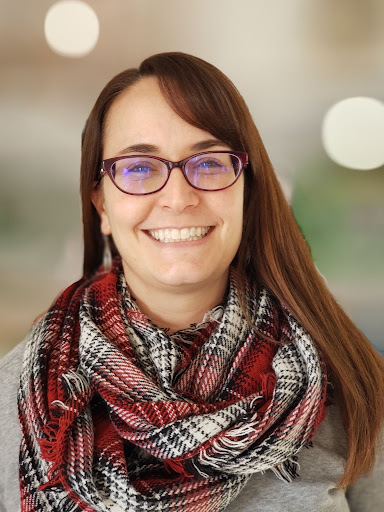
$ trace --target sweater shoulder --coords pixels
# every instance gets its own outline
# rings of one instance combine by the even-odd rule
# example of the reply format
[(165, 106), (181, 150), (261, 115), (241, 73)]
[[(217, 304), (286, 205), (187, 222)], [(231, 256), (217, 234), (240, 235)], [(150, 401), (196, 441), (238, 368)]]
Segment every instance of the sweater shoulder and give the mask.
[(9, 352), (0, 359), (0, 375), (2, 375), (13, 370), (18, 367), (21, 369), (26, 343), (26, 340), (24, 340), (18, 344)]
[(18, 469), (19, 448), (21, 436), (21, 431), (18, 420), (18, 411), (17, 398), (19, 385), (23, 362), (26, 340), (19, 344), (10, 352), (0, 360), (0, 381), (1, 385), (0, 402), (0, 426), (1, 436), (0, 445), (0, 510), (3, 510), (1, 506), (5, 506), (5, 510), (19, 510), (20, 503), (19, 492)]
[(13, 428), (16, 421), (17, 423), (17, 395), (19, 386), (25, 348), (26, 343), (25, 340), (16, 346), (16, 347), (0, 360), (0, 381), (1, 385), (0, 402), (0, 408), (1, 412), (0, 419), (1, 431), (6, 432), (9, 428)]

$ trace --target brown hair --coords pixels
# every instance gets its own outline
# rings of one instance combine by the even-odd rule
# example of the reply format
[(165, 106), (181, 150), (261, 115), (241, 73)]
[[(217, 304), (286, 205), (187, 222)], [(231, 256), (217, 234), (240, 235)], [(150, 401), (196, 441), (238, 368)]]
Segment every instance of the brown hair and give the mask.
[(348, 455), (344, 474), (338, 486), (345, 487), (372, 468), (384, 416), (384, 360), (348, 317), (329, 291), (314, 265), (310, 251), (282, 191), (257, 129), (242, 97), (229, 79), (215, 67), (200, 59), (183, 53), (163, 53), (145, 59), (138, 69), (129, 69), (115, 76), (103, 89), (88, 119), (83, 138), (81, 173), (81, 186), (84, 232), (84, 275), (93, 274), (102, 261), (102, 242), (99, 217), (91, 201), (91, 193), (101, 165), (103, 134), (106, 114), (113, 101), (121, 92), (146, 76), (155, 76), (166, 100), (178, 115), (191, 124), (207, 131), (236, 150), (245, 150), (249, 153), (250, 164), (245, 173), (244, 226), (242, 239), (235, 261), (239, 277), (239, 285), (243, 308), (246, 280), (251, 279), (260, 286), (266, 286), (288, 309), (314, 339), (326, 362), (340, 404), (348, 441)]

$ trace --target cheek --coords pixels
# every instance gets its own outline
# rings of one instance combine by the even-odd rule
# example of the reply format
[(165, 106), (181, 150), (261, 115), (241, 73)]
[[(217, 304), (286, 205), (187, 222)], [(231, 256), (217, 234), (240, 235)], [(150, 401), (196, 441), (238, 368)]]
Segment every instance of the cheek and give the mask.
[(150, 201), (146, 198), (127, 195), (119, 194), (114, 194), (109, 196), (105, 204), (105, 211), (113, 236), (118, 236), (122, 231), (124, 235), (128, 235), (128, 230), (134, 230), (135, 228), (139, 228), (140, 224), (146, 219), (152, 209)]
[(108, 218), (112, 233), (113, 236), (117, 237), (120, 231), (125, 231), (127, 227), (134, 224), (134, 212), (130, 211), (129, 205), (121, 202), (117, 203), (106, 205), (106, 214)]
[(227, 189), (227, 196), (223, 198), (221, 209), (224, 215), (224, 219), (229, 226), (235, 231), (241, 231), (243, 222), (244, 196), (244, 185), (242, 181), (238, 182), (240, 183), (236, 183), (233, 189)]

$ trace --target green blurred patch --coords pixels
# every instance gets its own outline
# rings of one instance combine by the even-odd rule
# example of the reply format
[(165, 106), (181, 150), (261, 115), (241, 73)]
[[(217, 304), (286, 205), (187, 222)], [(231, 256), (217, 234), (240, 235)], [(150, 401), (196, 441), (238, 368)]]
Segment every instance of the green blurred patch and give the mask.
[(353, 280), (361, 282), (384, 279), (384, 167), (371, 171), (359, 171), (347, 169), (336, 164), (323, 155), (318, 158), (304, 163), (295, 173), (292, 202), (294, 214), (301, 229), (311, 248), (313, 258), (319, 270), (332, 280)]

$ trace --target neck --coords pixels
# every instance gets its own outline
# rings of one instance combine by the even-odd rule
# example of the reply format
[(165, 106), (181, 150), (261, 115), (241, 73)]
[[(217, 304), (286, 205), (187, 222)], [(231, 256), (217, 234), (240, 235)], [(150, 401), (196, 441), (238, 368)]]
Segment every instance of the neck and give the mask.
[(200, 286), (193, 286), (181, 289), (178, 287), (159, 287), (147, 286), (146, 283), (137, 282), (134, 277), (125, 271), (125, 278), (130, 290), (131, 294), (135, 299), (137, 305), (142, 312), (150, 318), (151, 322), (162, 328), (167, 328), (171, 334), (181, 329), (187, 328), (193, 323), (200, 323), (203, 319), (205, 314), (211, 309), (222, 302), (226, 292), (228, 281), (228, 273), (223, 277), (214, 282), (210, 282), (204, 287)]

